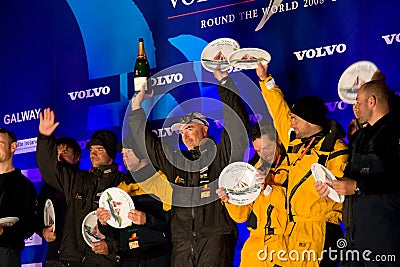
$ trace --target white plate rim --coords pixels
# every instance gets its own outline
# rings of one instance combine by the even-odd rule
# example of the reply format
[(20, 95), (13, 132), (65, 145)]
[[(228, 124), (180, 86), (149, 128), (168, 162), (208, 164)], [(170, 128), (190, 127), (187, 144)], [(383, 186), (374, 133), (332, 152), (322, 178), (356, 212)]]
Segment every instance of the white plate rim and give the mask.
[[(209, 52), (212, 48), (213, 45), (219, 42), (228, 41), (232, 43), (234, 45), (227, 46), (229, 45), (224, 45), (227, 47), (232, 47), (231, 52), (230, 50), (228, 54), (224, 54), (224, 55), (227, 59), (226, 64), (226, 66), (220, 69), (223, 71), (229, 68), (230, 67), (228, 59), (230, 54), (236, 50), (241, 48), (240, 47), (239, 43), (235, 40), (231, 38), (224, 37), (222, 38), (218, 38), (212, 41), (205, 46), (201, 54), (200, 59), (203, 68), (210, 72), (214, 71), (215, 70), (206, 65), (207, 64), (205, 60), (204, 61), (205, 54), (209, 53), (211, 54), (213, 53)], [(207, 63), (209, 64), (221, 65), (218, 62), (211, 62)]]
[(4, 227), (5, 226), (11, 226), (18, 222), (19, 220), (19, 218), (17, 217), (2, 217), (4, 218), (0, 218), (0, 225)]
[[(344, 96), (342, 91), (341, 86), (346, 75), (349, 75), (349, 72), (359, 66), (363, 65), (369, 67), (373, 71), (369, 80), (365, 80), (365, 82), (366, 82), (370, 81), (374, 72), (378, 70), (376, 64), (370, 61), (366, 60), (362, 60), (354, 63), (347, 67), (341, 75), (339, 79), (337, 89), (339, 98), (344, 102), (351, 105), (355, 104), (356, 100), (355, 97), (352, 99), (349, 98)], [(356, 91), (355, 96), (357, 93)]]
[(81, 232), (85, 242), (92, 248), (95, 247), (92, 245), (92, 241), (91, 243), (86, 236), (85, 223), (89, 217), (94, 216), (96, 216), (96, 223), (97, 221), (97, 212), (96, 210), (88, 213), (84, 218), (82, 222), (81, 228)]
[[(221, 171), (218, 182), (218, 187), (227, 189), (226, 187), (225, 176), (228, 171), (231, 171), (232, 168), (245, 168), (250, 171), (254, 173), (254, 176), (257, 172), (257, 171), (255, 167), (248, 163), (244, 162), (234, 162), (229, 164)], [(261, 192), (261, 188), (258, 187), (254, 192), (249, 192), (245, 194), (243, 194), (243, 196), (247, 196), (247, 199), (243, 200), (241, 200), (240, 195), (234, 195), (234, 196), (230, 193), (228, 191), (229, 198), (228, 203), (241, 206), (246, 205), (252, 202), (258, 197)], [(255, 183), (255, 178), (254, 181)]]
[[(318, 163), (313, 163), (311, 166), (311, 170), (315, 181), (319, 181), (324, 182), (324, 181), (318, 174), (317, 168), (318, 169), (320, 169), (326, 173), (332, 181), (338, 179), (332, 174), (333, 173), (324, 166)], [(341, 195), (338, 194), (333, 188), (328, 185), (328, 188), (330, 192), (328, 195), (328, 197), (335, 201), (339, 203), (342, 203), (344, 200), (345, 196)]]
[(55, 232), (55, 214), (54, 205), (51, 199), (47, 199), (45, 203), (44, 210), (44, 224), (47, 228), (48, 227), (52, 225), (46, 225), (46, 220), (47, 216), (45, 215), (49, 215), (50, 216), (49, 212), (54, 215), (52, 216), (53, 222), (53, 232)]
[(257, 68), (257, 64), (253, 62), (249, 64), (250, 63), (243, 62), (235, 63), (237, 62), (232, 62), (232, 60), (235, 60), (235, 56), (242, 53), (246, 54), (251, 52), (255, 52), (260, 53), (265, 55), (266, 59), (260, 62), (264, 65), (270, 63), (272, 58), (270, 54), (270, 53), (263, 49), (259, 48), (241, 48), (231, 53), (228, 58), (228, 61), (230, 65), (241, 69), (253, 69)]

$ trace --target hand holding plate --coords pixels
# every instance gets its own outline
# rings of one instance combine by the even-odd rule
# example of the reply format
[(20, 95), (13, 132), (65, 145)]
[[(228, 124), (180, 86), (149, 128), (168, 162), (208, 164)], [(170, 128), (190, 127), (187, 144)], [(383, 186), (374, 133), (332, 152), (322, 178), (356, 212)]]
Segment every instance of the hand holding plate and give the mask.
[(264, 80), (268, 77), (268, 64), (264, 65), (259, 61), (257, 63), (256, 73), (259, 78), (259, 80), (263, 81)]
[(320, 197), (324, 199), (328, 199), (328, 196), (330, 192), (327, 184), (320, 181), (316, 181), (314, 184), (314, 188), (315, 187), (317, 192), (320, 196)]
[(260, 188), (262, 192), (265, 188), (266, 184), (266, 179), (267, 175), (264, 170), (257, 169), (256, 178), (255, 182)]
[(229, 201), (229, 197), (225, 189), (221, 187), (221, 188), (216, 189), (216, 192), (218, 196), (221, 200), (223, 202), (227, 203)]
[(146, 222), (146, 214), (144, 212), (137, 210), (133, 209), (129, 211), (128, 216), (129, 219), (132, 220), (133, 223), (137, 225), (144, 225)]
[(108, 221), (111, 217), (111, 213), (110, 211), (105, 209), (106, 208), (98, 208), (97, 211), (97, 217), (99, 221), (102, 225), (107, 225), (107, 219)]
[(351, 179), (345, 178), (338, 180), (332, 182), (333, 189), (339, 194), (342, 195), (353, 195), (355, 192), (357, 186), (356, 181)]
[(94, 242), (92, 244), (93, 246), (92, 251), (96, 254), (100, 254), (107, 255), (108, 253), (108, 248), (107, 244), (104, 240), (100, 240), (102, 241)]
[(52, 226), (46, 227), (42, 230), (42, 234), (44, 238), (47, 242), (52, 242), (56, 240), (56, 235), (54, 231), (53, 232), (54, 226), (55, 225), (50, 225)]

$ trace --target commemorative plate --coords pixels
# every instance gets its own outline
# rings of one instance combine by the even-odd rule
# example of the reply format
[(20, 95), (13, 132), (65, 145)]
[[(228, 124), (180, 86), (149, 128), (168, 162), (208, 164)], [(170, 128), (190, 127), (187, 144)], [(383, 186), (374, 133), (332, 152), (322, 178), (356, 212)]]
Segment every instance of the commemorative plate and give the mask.
[(251, 165), (247, 163), (243, 162), (235, 162), (226, 166), (221, 173), (219, 177), (219, 187), (225, 188), (228, 194), (229, 198), (228, 202), (232, 204), (239, 205), (246, 205), (252, 202), (257, 198), (261, 191), (261, 189), (256, 183), (256, 178), (257, 170)]
[(203, 50), (201, 56), (201, 63), (203, 67), (208, 71), (212, 72), (219, 66), (221, 71), (226, 71), (229, 67), (228, 57), (231, 53), (240, 48), (238, 42), (233, 39), (229, 38), (219, 38), (209, 43)]
[(339, 80), (338, 85), (338, 94), (341, 100), (346, 103), (351, 104), (355, 104), (356, 100), (357, 93), (360, 87), (366, 82), (370, 81), (373, 75), (377, 69), (377, 66), (373, 63), (369, 61), (360, 61), (351, 65), (344, 71)]
[(3, 217), (5, 218), (0, 218), (0, 226), (11, 226), (15, 224), (15, 223), (19, 221), (19, 218), (17, 217)]
[(93, 211), (88, 214), (87, 214), (82, 223), (82, 227), (81, 232), (82, 230), (82, 235), (86, 243), (91, 247), (93, 247), (93, 243), (98, 242), (106, 238), (105, 237), (100, 231), (99, 231), (97, 223), (97, 215), (96, 211)]
[(104, 191), (100, 197), (99, 203), (99, 207), (105, 208), (111, 212), (111, 216), (107, 223), (111, 226), (117, 228), (124, 228), (131, 224), (132, 220), (128, 219), (128, 215), (129, 211), (135, 208), (132, 200), (130, 196), (126, 192), (121, 189), (115, 187), (111, 187)]
[(270, 62), (271, 61), (271, 57), (269, 53), (262, 49), (256, 48), (242, 48), (244, 49), (239, 49), (230, 54), (228, 61), (230, 65), (241, 69), (256, 69), (257, 67), (257, 63), (258, 61), (262, 63), (264, 65)]
[(332, 186), (332, 181), (337, 180), (336, 178), (327, 168), (322, 165), (318, 163), (313, 163), (311, 166), (311, 170), (315, 180), (320, 181), (327, 184), (330, 192), (329, 191), (328, 197), (337, 202), (341, 203), (343, 202), (345, 197), (342, 195), (340, 195), (334, 190)]
[(53, 232), (55, 232), (55, 213), (54, 206), (51, 200), (49, 199), (47, 199), (45, 203), (44, 210), (44, 225), (47, 227), (54, 225), (53, 228)]

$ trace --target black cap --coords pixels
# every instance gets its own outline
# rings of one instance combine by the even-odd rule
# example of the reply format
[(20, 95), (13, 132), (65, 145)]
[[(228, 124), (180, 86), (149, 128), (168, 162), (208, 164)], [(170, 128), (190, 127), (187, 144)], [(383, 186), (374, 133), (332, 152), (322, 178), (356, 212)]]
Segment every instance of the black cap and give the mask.
[(292, 107), (291, 112), (309, 123), (325, 127), (327, 122), (326, 117), (328, 110), (325, 104), (322, 99), (316, 96), (304, 96), (297, 101)]
[(117, 152), (119, 149), (120, 144), (118, 143), (118, 139), (117, 135), (113, 132), (108, 130), (98, 130), (91, 136), (91, 140), (86, 144), (86, 148), (90, 148), (93, 145), (99, 145), (103, 146), (106, 151), (106, 152), (110, 158), (115, 159), (116, 157)]

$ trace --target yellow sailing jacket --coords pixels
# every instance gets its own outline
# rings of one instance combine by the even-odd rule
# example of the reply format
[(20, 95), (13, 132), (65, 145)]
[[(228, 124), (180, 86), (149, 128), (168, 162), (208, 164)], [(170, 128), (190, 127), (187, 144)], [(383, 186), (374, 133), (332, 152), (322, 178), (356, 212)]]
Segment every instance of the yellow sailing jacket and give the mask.
[(276, 254), (270, 252), (273, 250), (277, 251), (282, 250), (286, 250), (286, 247), (283, 235), (285, 230), (287, 217), (285, 207), (285, 191), (284, 187), (272, 185), (274, 186), (269, 186), (270, 192), (266, 189), (267, 195), (261, 192), (257, 199), (252, 203), (247, 205), (241, 206), (226, 203), (226, 207), (232, 219), (237, 222), (246, 222), (251, 211), (253, 211), (257, 218), (257, 229), (250, 231), (250, 235), (243, 247), (241, 253), (241, 267), (266, 266), (273, 266), (276, 264), (283, 265), (275, 258)]
[(152, 194), (158, 197), (163, 203), (163, 208), (166, 212), (171, 209), (172, 199), (172, 188), (167, 179), (164, 173), (158, 170), (154, 175), (142, 182), (126, 184), (125, 182), (120, 183), (117, 187), (127, 192), (131, 196), (136, 196), (146, 194)]
[[(301, 141), (297, 139), (291, 142), (289, 137), (290, 121), (290, 110), (284, 98), (281, 90), (274, 84), (271, 76), (264, 81), (260, 82), (261, 90), (269, 111), (274, 121), (274, 125), (283, 144), (288, 153), (290, 164), (288, 168), (289, 172), (287, 195), (287, 201), (288, 213), (293, 216), (288, 216), (288, 224), (285, 233), (287, 239), (288, 253), (292, 250), (296, 250), (301, 255), (302, 251), (307, 250), (313, 250), (319, 256), (324, 247), (326, 227), (326, 222), (338, 224), (341, 220), (342, 204), (329, 199), (321, 199), (313, 185), (315, 181), (312, 174), (299, 186), (300, 181), (310, 172), (311, 164), (319, 161), (321, 155), (326, 155), (327, 159), (325, 166), (337, 177), (342, 177), (348, 156), (347, 145), (341, 139), (337, 139), (335, 143), (332, 151), (324, 152), (320, 150), (325, 138), (320, 139), (301, 159), (299, 159), (307, 144), (301, 144)], [(290, 263), (290, 266), (319, 266), (318, 260), (299, 259)]]
[[(284, 234), (286, 226), (287, 214), (285, 207), (285, 196), (286, 190), (283, 186), (274, 185), (270, 187), (273, 190), (267, 194), (268, 190), (260, 193), (258, 197), (253, 203), (243, 206), (237, 206), (232, 204), (226, 203), (226, 207), (232, 219), (239, 223), (247, 221), (251, 212), (254, 213), (257, 219), (257, 229), (250, 229), (250, 234), (243, 247), (241, 253), (241, 267), (266, 266), (273, 266), (277, 264), (281, 266), (285, 265), (277, 259), (277, 253), (273, 253), (272, 251), (286, 250), (286, 246), (284, 238)], [(284, 159), (281, 165), (276, 168), (271, 170), (276, 172), (274, 179), (275, 183), (282, 184), (286, 179), (288, 174), (286, 170), (287, 165)], [(257, 168), (261, 166), (261, 158), (254, 166)]]

